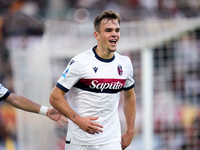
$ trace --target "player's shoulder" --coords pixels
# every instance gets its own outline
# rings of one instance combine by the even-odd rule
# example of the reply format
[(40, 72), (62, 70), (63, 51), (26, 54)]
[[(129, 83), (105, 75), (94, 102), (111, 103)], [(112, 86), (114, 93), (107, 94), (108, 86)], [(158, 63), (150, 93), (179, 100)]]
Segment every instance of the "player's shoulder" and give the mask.
[(92, 58), (92, 49), (88, 49), (90, 50), (87, 50), (78, 54), (71, 59), (75, 60), (79, 62), (82, 62), (90, 59), (91, 56)]
[(129, 57), (125, 55), (117, 53), (116, 51), (115, 53), (115, 57), (120, 60), (127, 63), (130, 63), (131, 61)]

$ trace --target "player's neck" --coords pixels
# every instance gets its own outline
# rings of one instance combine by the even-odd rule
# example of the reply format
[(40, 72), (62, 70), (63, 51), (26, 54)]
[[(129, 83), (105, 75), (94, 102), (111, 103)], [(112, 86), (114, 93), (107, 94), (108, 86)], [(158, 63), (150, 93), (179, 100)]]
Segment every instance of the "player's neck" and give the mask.
[(99, 46), (97, 46), (97, 49), (96, 47), (95, 51), (99, 57), (105, 59), (109, 59), (113, 58), (114, 54), (114, 52), (110, 51), (107, 49), (103, 48)]

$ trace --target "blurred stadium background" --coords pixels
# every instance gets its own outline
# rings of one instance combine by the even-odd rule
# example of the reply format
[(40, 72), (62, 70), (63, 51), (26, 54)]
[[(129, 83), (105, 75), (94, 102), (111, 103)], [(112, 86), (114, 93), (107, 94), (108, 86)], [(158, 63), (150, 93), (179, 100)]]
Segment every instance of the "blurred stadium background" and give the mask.
[[(200, 14), (200, 0), (194, 0), (100, 0), (0, 0), (0, 82), (11, 91), (29, 98), (38, 103), (45, 105), (50, 106), (48, 99), (51, 90), (62, 73), (71, 57), (94, 46), (97, 43), (93, 37), (93, 18), (103, 10), (111, 9), (117, 11), (122, 16), (121, 31), (121, 38), (117, 52), (127, 55), (131, 58), (134, 69), (134, 77), (136, 82), (137, 110), (135, 133), (132, 143), (126, 150), (200, 150), (200, 112), (199, 108), (200, 102)], [(2, 101), (0, 104), (0, 150), (63, 150), (65, 142), (65, 138), (67, 127), (61, 128), (54, 122), (43, 116), (17, 110)], [(123, 117), (122, 100), (120, 100), (119, 112), (122, 125), (122, 132), (126, 130), (125, 121)]]

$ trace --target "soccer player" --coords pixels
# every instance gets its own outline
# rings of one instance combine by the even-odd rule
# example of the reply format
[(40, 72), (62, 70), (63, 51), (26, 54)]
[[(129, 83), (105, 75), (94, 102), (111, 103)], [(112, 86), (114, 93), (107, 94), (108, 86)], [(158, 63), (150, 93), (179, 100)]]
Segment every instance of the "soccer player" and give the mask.
[(68, 123), (68, 121), (66, 117), (65, 117), (61, 114), (54, 108), (53, 107), (47, 108), (49, 107), (38, 105), (40, 104), (35, 103), (28, 99), (22, 96), (12, 93), (6, 88), (1, 84), (0, 85), (0, 101), (3, 100), (4, 100), (13, 106), (19, 109), (30, 112), (37, 113), (44, 115), (55, 121), (62, 127), (63, 127), (62, 123), (60, 122), (61, 120)]
[[(106, 150), (123, 150), (130, 145), (134, 134), (134, 128), (136, 109), (136, 99), (134, 89), (134, 84), (132, 63), (128, 57), (120, 55), (116, 52), (118, 43), (120, 38), (120, 16), (115, 12), (110, 10), (103, 12), (94, 19), (94, 30), (95, 28), (94, 37), (96, 38), (98, 45), (72, 58), (62, 75), (58, 80), (51, 93), (50, 100), (51, 105), (64, 115), (69, 118), (68, 130), (66, 140), (65, 150), (87, 150), (91, 149)], [(118, 107), (121, 91), (123, 91), (123, 107), (126, 121), (127, 131), (121, 135), (120, 121), (118, 114)], [(67, 98), (63, 97), (67, 93)]]

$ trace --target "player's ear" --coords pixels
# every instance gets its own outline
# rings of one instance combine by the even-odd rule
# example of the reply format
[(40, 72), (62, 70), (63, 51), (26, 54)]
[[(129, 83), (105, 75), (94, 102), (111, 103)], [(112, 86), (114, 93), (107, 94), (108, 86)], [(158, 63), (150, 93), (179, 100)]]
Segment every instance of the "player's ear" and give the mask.
[(94, 33), (94, 37), (98, 40), (99, 38), (99, 34), (96, 30)]

